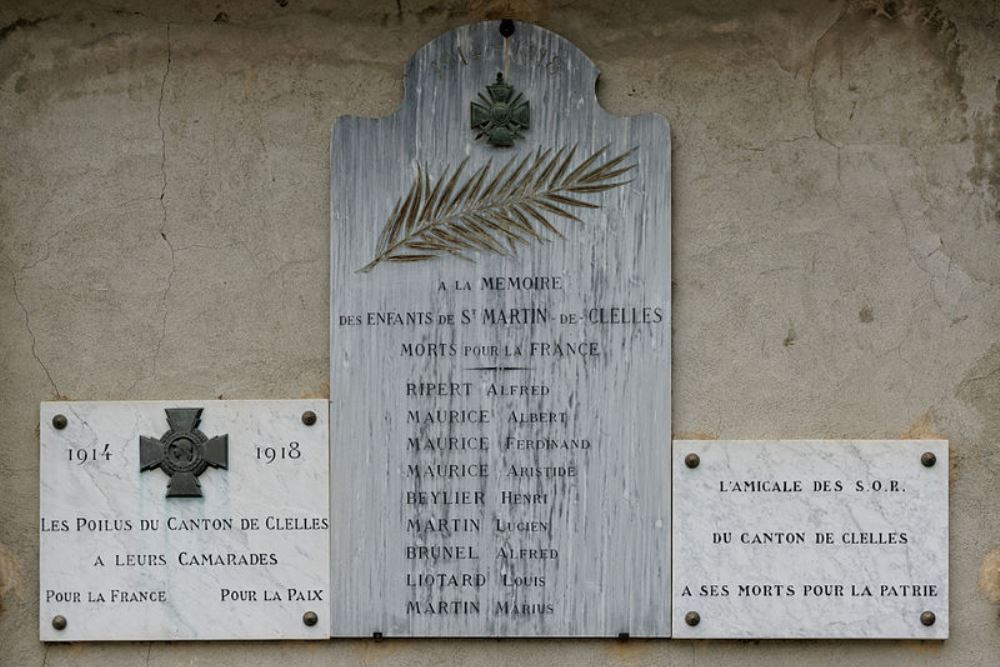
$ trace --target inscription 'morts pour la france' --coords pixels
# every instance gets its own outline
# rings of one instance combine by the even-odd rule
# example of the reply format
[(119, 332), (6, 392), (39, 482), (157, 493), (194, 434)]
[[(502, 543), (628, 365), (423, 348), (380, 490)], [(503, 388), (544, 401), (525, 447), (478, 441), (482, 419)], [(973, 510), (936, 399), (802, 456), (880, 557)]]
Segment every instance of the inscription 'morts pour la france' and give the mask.
[(166, 497), (202, 497), (201, 485), (197, 478), (209, 467), (228, 469), (228, 434), (209, 438), (198, 429), (203, 408), (174, 408), (165, 410), (169, 429), (159, 439), (140, 435), (140, 472), (159, 468), (170, 477)]
[[(619, 118), (601, 109), (595, 97), (596, 68), (572, 43), (536, 26), (495, 21), (458, 28), (421, 49), (407, 65), (402, 107), (389, 118), (337, 118), (331, 137), (331, 353), (331, 477), (332, 617), (335, 636), (383, 636), (660, 637), (670, 633), (670, 138), (665, 119), (652, 115)], [(455, 53), (461, 67), (440, 66)]]

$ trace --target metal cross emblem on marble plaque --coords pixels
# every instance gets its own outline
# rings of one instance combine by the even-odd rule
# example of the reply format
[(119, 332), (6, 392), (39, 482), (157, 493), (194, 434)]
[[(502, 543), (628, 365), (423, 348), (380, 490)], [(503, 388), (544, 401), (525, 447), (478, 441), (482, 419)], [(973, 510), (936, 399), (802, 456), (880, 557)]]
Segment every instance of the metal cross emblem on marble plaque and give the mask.
[(513, 145), (514, 140), (522, 137), (522, 132), (528, 129), (530, 120), (530, 105), (521, 92), (514, 94), (514, 88), (505, 81), (503, 73), (498, 73), (495, 83), (487, 86), (488, 97), (480, 92), (478, 101), (470, 102), (471, 126), (476, 133), (476, 139), (486, 137), (490, 145), (508, 147)]
[(197, 478), (209, 467), (228, 469), (228, 434), (209, 438), (197, 429), (203, 408), (175, 408), (165, 410), (170, 429), (159, 438), (140, 436), (140, 473), (160, 467), (170, 478), (167, 489), (167, 497), (202, 497), (201, 486)]

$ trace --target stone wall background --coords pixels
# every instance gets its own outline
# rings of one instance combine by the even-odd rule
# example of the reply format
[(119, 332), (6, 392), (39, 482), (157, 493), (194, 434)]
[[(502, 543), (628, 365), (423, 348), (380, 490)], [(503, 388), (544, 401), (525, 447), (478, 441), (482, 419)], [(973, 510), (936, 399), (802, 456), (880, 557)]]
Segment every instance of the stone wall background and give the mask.
[[(353, 0), (345, 3), (304, 0), (97, 2), (4, 0), (0, 16), (0, 665), (25, 665), (574, 665), (995, 665), (1000, 651), (1000, 8), (996, 1), (795, 0), (751, 2)], [(674, 429), (683, 437), (946, 437), (952, 442), (951, 639), (946, 642), (432, 641), (42, 645), (37, 641), (38, 401), (56, 397), (91, 400), (326, 396), (328, 389), (328, 144), (330, 123), (339, 114), (385, 115), (400, 101), (403, 63), (423, 43), (461, 23), (504, 16), (536, 22), (573, 40), (603, 71), (597, 94), (607, 109), (620, 114), (659, 112), (670, 118), (674, 135)]]

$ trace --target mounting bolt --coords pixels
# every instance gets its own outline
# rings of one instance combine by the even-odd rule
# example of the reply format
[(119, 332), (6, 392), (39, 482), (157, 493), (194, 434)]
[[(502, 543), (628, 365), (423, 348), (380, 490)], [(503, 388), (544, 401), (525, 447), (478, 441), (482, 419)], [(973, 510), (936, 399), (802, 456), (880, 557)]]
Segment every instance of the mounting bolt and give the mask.
[(57, 630), (61, 631), (67, 627), (67, 620), (64, 616), (60, 615), (55, 615), (52, 620), (52, 626)]
[(930, 626), (934, 625), (936, 621), (936, 617), (934, 613), (930, 611), (924, 611), (920, 616), (920, 622), (925, 626)]
[(52, 419), (52, 424), (55, 429), (60, 430), (64, 429), (68, 425), (68, 421), (66, 417), (61, 414), (56, 414)]
[(933, 467), (936, 462), (936, 455), (932, 452), (924, 452), (921, 457), (921, 463), (926, 467)]
[(700, 463), (700, 458), (698, 454), (693, 453), (689, 453), (684, 459), (685, 465), (689, 468), (697, 468)]
[(318, 615), (313, 611), (308, 611), (303, 614), (302, 619), (304, 624), (311, 627), (317, 624), (318, 620)]
[(694, 627), (700, 624), (700, 617), (699, 613), (692, 611), (686, 613), (685, 617), (685, 621), (688, 626)]
[(302, 414), (301, 419), (303, 424), (310, 426), (314, 425), (317, 420), (316, 414), (312, 411), (307, 411)]

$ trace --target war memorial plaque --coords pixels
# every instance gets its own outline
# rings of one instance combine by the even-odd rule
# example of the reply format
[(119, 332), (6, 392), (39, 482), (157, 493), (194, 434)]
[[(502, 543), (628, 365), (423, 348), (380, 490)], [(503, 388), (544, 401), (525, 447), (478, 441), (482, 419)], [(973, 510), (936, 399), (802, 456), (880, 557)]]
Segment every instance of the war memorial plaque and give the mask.
[(48, 402), (41, 405), (40, 442), (40, 636), (43, 641), (232, 639), (324, 639), (329, 637), (329, 556), (328, 403), (324, 400), (266, 401)]
[(331, 152), (331, 361), (332, 624), (334, 636), (669, 636), (670, 627), (670, 141), (668, 123), (660, 116), (615, 117), (600, 108), (595, 95), (596, 67), (566, 39), (529, 24), (492, 21), (456, 29), (417, 52), (406, 68), (402, 107), (386, 118), (341, 117), (333, 124)]
[(948, 583), (948, 442), (938, 440), (807, 440), (799, 441), (675, 441), (673, 457), (674, 492), (673, 635), (679, 638), (875, 638), (947, 639), (949, 630)]

